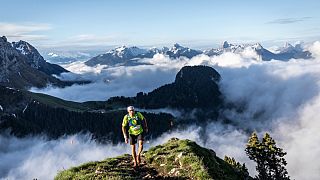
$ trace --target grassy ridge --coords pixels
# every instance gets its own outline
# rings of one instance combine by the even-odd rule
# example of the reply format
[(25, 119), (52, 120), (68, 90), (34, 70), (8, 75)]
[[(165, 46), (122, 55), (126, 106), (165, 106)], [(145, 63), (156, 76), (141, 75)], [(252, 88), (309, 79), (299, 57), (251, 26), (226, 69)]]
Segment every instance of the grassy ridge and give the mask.
[(56, 97), (44, 94), (39, 93), (35, 93), (29, 92), (26, 91), (25, 93), (32, 98), (42, 103), (52, 107), (59, 108), (63, 108), (70, 111), (75, 111), (80, 112), (84, 111), (89, 110), (89, 107), (81, 103), (71, 101), (67, 101)]
[(250, 177), (243, 177), (239, 171), (215, 155), (215, 151), (201, 147), (194, 142), (189, 140), (179, 140), (175, 138), (168, 141), (167, 143), (151, 148), (143, 153), (142, 164), (137, 170), (132, 168), (131, 156), (127, 154), (114, 158), (109, 158), (102, 161), (95, 162), (91, 162), (59, 172), (55, 178), (55, 180), (77, 179), (207, 179), (215, 179), (219, 180), (222, 179), (231, 180), (250, 179)]

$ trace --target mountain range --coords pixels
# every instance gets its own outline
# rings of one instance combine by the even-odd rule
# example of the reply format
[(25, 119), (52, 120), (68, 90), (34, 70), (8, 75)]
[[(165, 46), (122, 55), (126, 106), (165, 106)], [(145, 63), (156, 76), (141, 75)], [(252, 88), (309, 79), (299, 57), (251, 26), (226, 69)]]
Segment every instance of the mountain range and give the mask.
[(245, 50), (253, 50), (259, 57), (258, 61), (259, 60), (268, 61), (273, 59), (275, 60), (279, 60), (286, 61), (292, 59), (299, 59), (297, 58), (307, 59), (311, 58), (311, 53), (308, 51), (304, 51), (300, 44), (297, 44), (294, 46), (288, 43), (285, 44), (284, 47), (279, 48), (277, 52), (272, 52), (263, 47), (262, 45), (258, 43), (254, 44), (243, 44), (237, 45), (229, 43), (225, 41), (222, 46), (221, 48), (207, 50), (203, 53), (209, 56), (213, 56), (220, 55), (226, 52), (238, 53), (242, 53)]
[(55, 52), (50, 51), (52, 52), (42, 52), (44, 53), (44, 57), (48, 62), (57, 64), (62, 65), (72, 63), (78, 61), (86, 61), (96, 55), (101, 53), (99, 50), (98, 52), (92, 51), (88, 52), (84, 51), (84, 52), (79, 51), (75, 51), (67, 52), (69, 51), (63, 52), (59, 51)]
[(298, 59), (296, 58), (308, 59), (312, 57), (310, 52), (302, 49), (301, 44), (297, 44), (294, 46), (288, 43), (284, 47), (280, 48), (278, 52), (272, 52), (263, 47), (260, 43), (252, 44), (243, 44), (237, 45), (229, 43), (225, 41), (220, 48), (214, 48), (207, 50), (202, 51), (184, 47), (176, 43), (170, 48), (164, 47), (160, 49), (156, 48), (145, 49), (134, 46), (130, 47), (122, 46), (111, 50), (103, 54), (93, 57), (84, 63), (89, 66), (104, 65), (113, 66), (117, 65), (127, 66), (138, 65), (141, 63), (137, 60), (144, 58), (152, 58), (156, 54), (162, 54), (174, 59), (182, 57), (191, 58), (198, 55), (202, 54), (210, 56), (217, 56), (227, 52), (237, 53), (241, 53), (247, 50), (253, 50), (258, 56), (257, 60), (269, 61), (273, 59), (278, 60), (287, 61), (291, 59)]

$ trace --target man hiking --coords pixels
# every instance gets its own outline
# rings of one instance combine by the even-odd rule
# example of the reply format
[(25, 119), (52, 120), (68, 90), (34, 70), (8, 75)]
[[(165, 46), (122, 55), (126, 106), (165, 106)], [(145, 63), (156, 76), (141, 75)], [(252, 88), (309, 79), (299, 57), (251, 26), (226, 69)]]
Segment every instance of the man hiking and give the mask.
[[(134, 168), (140, 165), (141, 161), (141, 153), (143, 149), (143, 147), (144, 133), (148, 133), (148, 128), (146, 120), (143, 115), (139, 112), (135, 112), (134, 107), (132, 106), (128, 106), (130, 107), (127, 107), (128, 114), (124, 116), (122, 124), (122, 131), (124, 136), (125, 142), (126, 143), (128, 143), (128, 138), (126, 130), (126, 127), (129, 126), (129, 131), (128, 129), (129, 135), (130, 143), (132, 150), (132, 155), (134, 162), (133, 168), (134, 166)], [(139, 141), (139, 145), (138, 154), (136, 154), (135, 145), (137, 143), (137, 139)]]

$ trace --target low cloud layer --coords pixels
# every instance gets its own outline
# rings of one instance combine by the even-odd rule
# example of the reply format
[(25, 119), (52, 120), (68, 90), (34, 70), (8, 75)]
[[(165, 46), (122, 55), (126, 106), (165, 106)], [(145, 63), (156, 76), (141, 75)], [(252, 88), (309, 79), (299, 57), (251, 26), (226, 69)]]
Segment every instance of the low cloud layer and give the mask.
[[(52, 179), (59, 171), (91, 161), (100, 161), (106, 158), (120, 155), (126, 153), (130, 154), (131, 150), (128, 144), (121, 143), (117, 145), (102, 145), (91, 141), (89, 135), (76, 135), (48, 141), (43, 137), (32, 137), (19, 139), (8, 135), (0, 135), (0, 157), (2, 162), (0, 165), (0, 179), (43, 179)], [(222, 158), (226, 155), (232, 156), (242, 162), (246, 162), (251, 172), (254, 173), (254, 164), (247, 159), (244, 152), (244, 146), (247, 136), (242, 132), (234, 129), (234, 127), (228, 126), (218, 123), (213, 123), (208, 125), (206, 129), (193, 126), (183, 130), (179, 130), (167, 133), (156, 139), (145, 142), (145, 149), (167, 142), (170, 138), (175, 137), (182, 139), (189, 139), (195, 141), (199, 144), (208, 148), (214, 149), (218, 156)], [(202, 137), (202, 131), (207, 131), (207, 138)]]
[(130, 152), (130, 147), (122, 145), (100, 145), (90, 140), (90, 137), (82, 135), (78, 135), (70, 136), (56, 140), (51, 140), (49, 141), (42, 137), (33, 137), (20, 139), (10, 136), (4, 135), (0, 135), (0, 157), (1, 161), (0, 168), (0, 179), (53, 179), (57, 172), (89, 161), (96, 161)]
[[(110, 67), (100, 66), (93, 68), (87, 66), (81, 62), (77, 62), (65, 67), (68, 69), (78, 74), (67, 73), (62, 75), (60, 79), (67, 80), (89, 79), (95, 82), (87, 85), (75, 85), (61, 89), (61, 88), (50, 87), (45, 89), (31, 89), (31, 91), (39, 92), (48, 94), (65, 99), (79, 102), (93, 100), (105, 100), (114, 96), (135, 96), (139, 91), (148, 92), (165, 84), (173, 82), (177, 73), (182, 65), (169, 66), (165, 66), (161, 63), (158, 65), (145, 65), (129, 67)], [(171, 60), (167, 57), (163, 57), (158, 60), (168, 62)]]
[(144, 59), (140, 61), (155, 64), (130, 67), (101, 67), (93, 68), (87, 67), (80, 63), (71, 65), (67, 68), (79, 74), (64, 74), (61, 78), (67, 79), (86, 78), (94, 80), (93, 84), (82, 86), (74, 86), (62, 89), (49, 88), (42, 90), (33, 90), (43, 92), (70, 100), (82, 101), (91, 100), (104, 100), (112, 96), (118, 95), (132, 96), (141, 91), (147, 92), (166, 83), (174, 82), (175, 75), (184, 65), (207, 65), (215, 68), (221, 75), (220, 89), (228, 102), (236, 105), (234, 109), (228, 109), (222, 113), (233, 121), (235, 126), (228, 126), (217, 123), (210, 124), (204, 129), (197, 127), (192, 127), (188, 129), (165, 134), (160, 138), (150, 143), (152, 145), (163, 142), (173, 136), (192, 139), (207, 147), (214, 149), (221, 158), (226, 154), (233, 157), (242, 162), (246, 162), (250, 168), (250, 173), (254, 175), (254, 164), (248, 160), (244, 152), (245, 145), (249, 134), (244, 132), (256, 130), (261, 137), (266, 130), (287, 153), (286, 158), (288, 162), (287, 168), (290, 176), (294, 179), (306, 179), (315, 180), (320, 177), (320, 162), (314, 161), (320, 154), (320, 147), (317, 143), (320, 139), (320, 134), (318, 130), (320, 126), (320, 116), (318, 112), (320, 105), (320, 42), (315, 42), (307, 47), (315, 58), (307, 60), (293, 59), (287, 62), (273, 60), (268, 62), (255, 60), (256, 53), (248, 51), (242, 54), (227, 53), (216, 57), (210, 57), (203, 55), (197, 56), (191, 59), (184, 58), (172, 60), (165, 56), (157, 55), (151, 59)]

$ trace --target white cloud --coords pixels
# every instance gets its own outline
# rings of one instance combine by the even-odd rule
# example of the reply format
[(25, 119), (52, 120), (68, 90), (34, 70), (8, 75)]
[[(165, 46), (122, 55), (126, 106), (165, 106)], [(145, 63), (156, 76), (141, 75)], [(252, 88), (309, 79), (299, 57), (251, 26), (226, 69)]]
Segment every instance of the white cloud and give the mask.
[(59, 40), (42, 43), (40, 46), (41, 49), (48, 51), (56, 50), (57, 51), (80, 51), (78, 50), (87, 51), (95, 51), (104, 52), (110, 49), (120, 45), (127, 44), (129, 39), (126, 35), (120, 34), (79, 34), (75, 35), (72, 35)]
[(0, 156), (1, 160), (0, 169), (0, 179), (4, 178), (5, 179), (52, 179), (59, 171), (90, 161), (102, 160), (108, 157), (112, 157), (126, 153), (130, 153), (130, 147), (123, 144), (115, 145), (101, 145), (91, 141), (89, 136), (79, 135), (70, 136), (58, 139), (59, 140), (46, 140), (45, 138), (37, 137), (19, 139), (11, 136), (0, 135)]
[(44, 35), (40, 34), (37, 34), (40, 32), (47, 31), (51, 29), (52, 29), (51, 25), (47, 24), (31, 23), (27, 23), (21, 24), (10, 23), (0, 22), (0, 34), (6, 36), (7, 36), (10, 41), (27, 40), (43, 40), (48, 38)]
[(315, 42), (308, 48), (311, 53), (318, 58), (320, 57), (320, 42), (318, 41)]
[(257, 60), (261, 59), (254, 49), (250, 47), (248, 47), (244, 49), (245, 50), (241, 52), (241, 54), (243, 58), (252, 59), (259, 59)]
[(124, 40), (125, 38), (118, 35), (104, 35), (86, 34), (81, 34), (73, 36), (72, 36), (61, 42), (59, 44), (64, 44), (79, 46), (94, 46), (110, 44), (115, 44), (115, 42), (119, 42)]
[(218, 68), (222, 76), (221, 89), (227, 100), (243, 107), (243, 112), (227, 111), (224, 113), (241, 127), (256, 130), (261, 133), (268, 131), (288, 154), (285, 158), (288, 162), (287, 168), (290, 176), (295, 179), (318, 179), (320, 176), (320, 163), (314, 160), (320, 153), (320, 146), (315, 143), (319, 141), (320, 135), (318, 131), (320, 125), (318, 111), (319, 107), (320, 83), (320, 65), (318, 59), (313, 60), (292, 60), (288, 62), (275, 61), (252, 64), (246, 67), (236, 68)]
[(320, 175), (320, 162), (315, 160), (320, 156), (320, 145), (316, 142), (320, 141), (319, 131), (320, 127), (319, 115), (320, 101), (320, 96), (319, 94), (299, 109), (297, 117), (289, 121), (289, 120), (281, 122), (277, 129), (275, 130), (275, 134), (280, 141), (279, 142), (288, 153), (286, 159), (287, 159), (289, 171), (290, 175), (296, 179), (319, 179)]
[[(182, 65), (173, 65), (169, 67), (165, 67), (162, 63), (153, 66), (147, 65), (128, 67), (112, 67), (105, 69), (101, 66), (97, 66), (97, 68), (93, 68), (86, 66), (82, 63), (76, 63), (66, 68), (69, 70), (76, 70), (76, 72), (82, 74), (63, 74), (61, 79), (67, 79), (71, 80), (78, 79), (90, 79), (94, 81), (94, 83), (86, 85), (75, 85), (61, 89), (53, 87), (49, 87), (45, 89), (31, 89), (31, 91), (40, 92), (66, 99), (76, 101), (101, 100), (105, 100), (113, 96), (134, 96), (140, 91), (148, 92), (164, 84), (173, 82), (176, 74)], [(165, 59), (168, 57), (162, 57)], [(176, 63), (179, 64), (178, 60)]]
[[(0, 157), (2, 162), (0, 165), (0, 178), (9, 179), (52, 179), (59, 171), (91, 161), (100, 161), (106, 158), (121, 155), (125, 153), (130, 154), (131, 150), (129, 145), (122, 143), (115, 145), (108, 144), (102, 145), (90, 140), (90, 135), (76, 135), (60, 138), (56, 140), (48, 140), (43, 137), (38, 137), (18, 138), (6, 135), (0, 135)], [(206, 129), (207, 133), (207, 141), (200, 135), (203, 129), (199, 127), (191, 126), (186, 129), (169, 132), (164, 134), (158, 138), (145, 142), (145, 150), (155, 146), (166, 142), (173, 137), (181, 139), (189, 139), (195, 141), (199, 144), (208, 148), (214, 149), (218, 156), (222, 158), (225, 155), (233, 156), (242, 162), (248, 162), (244, 154), (243, 145), (246, 140), (246, 135), (240, 131), (236, 131), (233, 127), (228, 126), (217, 123), (210, 123)], [(250, 171), (254, 169), (253, 165), (249, 162)]]

